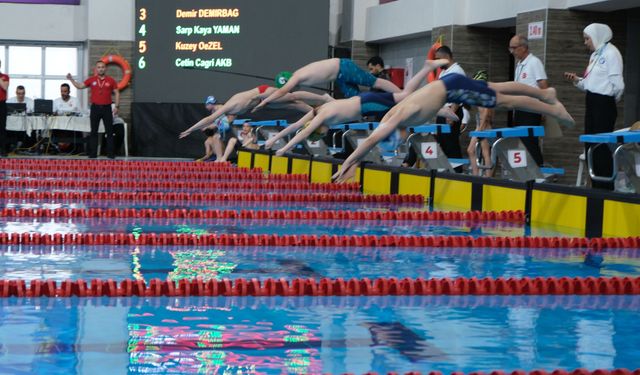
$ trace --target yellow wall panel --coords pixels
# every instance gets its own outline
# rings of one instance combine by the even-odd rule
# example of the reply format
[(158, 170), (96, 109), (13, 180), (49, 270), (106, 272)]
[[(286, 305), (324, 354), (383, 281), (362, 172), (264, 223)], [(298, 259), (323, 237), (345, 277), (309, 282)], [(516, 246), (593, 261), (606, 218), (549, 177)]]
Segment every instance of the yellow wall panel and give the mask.
[(483, 185), (482, 206), (482, 211), (501, 211), (518, 210), (523, 211), (525, 210), (526, 196), (526, 189), (520, 189), (487, 185)]
[(532, 193), (531, 218), (532, 224), (537, 224), (547, 226), (572, 228), (581, 230), (582, 235), (584, 235), (586, 216), (587, 198), (582, 196), (578, 196), (566, 194), (534, 190)]
[(391, 172), (367, 169), (365, 169), (363, 179), (364, 179), (363, 188), (363, 192), (366, 194), (390, 194), (391, 182)]
[(398, 194), (415, 195), (421, 195), (427, 198), (429, 197), (430, 185), (430, 177), (399, 173), (399, 177)]
[(331, 178), (333, 174), (332, 171), (332, 164), (330, 163), (315, 161), (313, 161), (312, 169), (311, 174), (311, 182), (331, 182)]
[(309, 160), (293, 158), (292, 163), (292, 174), (303, 174), (308, 175), (309, 171), (309, 165), (310, 161)]
[(269, 155), (261, 154), (255, 154), (254, 159), (254, 163), (253, 168), (260, 168), (264, 171), (269, 171)]
[(442, 178), (437, 178), (435, 182), (434, 201), (434, 208), (441, 210), (462, 210), (466, 211), (471, 209), (471, 200), (472, 184), (468, 182), (453, 180), (449, 180)]
[(251, 158), (252, 154), (249, 152), (243, 151), (239, 151), (238, 154), (238, 167), (250, 168), (251, 166)]
[(619, 237), (640, 236), (640, 204), (637, 204), (604, 200), (603, 221), (603, 237)]
[(274, 156), (272, 157), (271, 168), (271, 173), (274, 174), (287, 174), (288, 164), (288, 158), (286, 157)]

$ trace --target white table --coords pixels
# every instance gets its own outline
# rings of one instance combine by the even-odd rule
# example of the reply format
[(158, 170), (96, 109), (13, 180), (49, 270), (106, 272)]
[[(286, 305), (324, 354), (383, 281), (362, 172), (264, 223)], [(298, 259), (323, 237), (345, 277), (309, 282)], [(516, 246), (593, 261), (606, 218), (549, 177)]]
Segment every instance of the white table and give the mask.
[[(7, 117), (7, 130), (14, 131), (23, 131), (30, 133), (34, 130), (62, 130), (86, 132), (90, 132), (90, 117), (68, 116), (37, 116), (11, 115)], [(128, 127), (126, 123), (123, 123), (124, 131), (124, 142), (125, 156), (128, 156)], [(101, 121), (98, 131), (100, 133), (104, 133), (104, 125)]]

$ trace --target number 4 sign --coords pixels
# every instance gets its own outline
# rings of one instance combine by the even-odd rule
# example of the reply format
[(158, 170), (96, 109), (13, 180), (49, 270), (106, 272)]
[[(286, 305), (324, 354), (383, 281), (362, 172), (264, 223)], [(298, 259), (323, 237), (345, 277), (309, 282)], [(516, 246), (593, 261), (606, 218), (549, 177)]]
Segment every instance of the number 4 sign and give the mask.
[(519, 149), (515, 150), (508, 150), (508, 159), (509, 165), (513, 168), (518, 168), (527, 167), (527, 155), (526, 150), (522, 149)]
[(421, 144), (421, 154), (424, 159), (437, 159), (438, 157), (438, 147), (436, 142), (425, 142)]

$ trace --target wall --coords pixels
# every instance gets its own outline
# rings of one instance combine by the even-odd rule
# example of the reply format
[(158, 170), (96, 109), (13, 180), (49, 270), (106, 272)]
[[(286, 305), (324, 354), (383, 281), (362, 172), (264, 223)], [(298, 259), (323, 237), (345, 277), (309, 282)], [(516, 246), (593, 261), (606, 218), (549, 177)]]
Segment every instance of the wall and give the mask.
[(135, 40), (135, 0), (101, 0), (97, 1), (93, 0), (84, 2), (88, 9), (88, 16), (89, 26), (86, 39), (93, 40), (131, 41)]
[(0, 35), (6, 40), (64, 41), (65, 42), (85, 40), (87, 25), (86, 18), (87, 6), (46, 5), (7, 4), (0, 4), (2, 20), (0, 24)]
[(451, 0), (445, 1), (423, 0), (398, 0), (390, 3), (374, 6), (367, 9), (367, 26), (364, 41), (369, 42), (378, 42), (415, 34), (426, 33), (436, 27), (454, 24), (461, 25), (506, 26), (505, 22), (515, 19), (518, 14), (543, 9), (563, 9), (577, 7), (593, 10), (609, 11), (634, 7), (638, 4), (637, 0), (526, 0)]
[(4, 40), (83, 42), (89, 39), (104, 40), (134, 40), (134, 0), (83, 0), (79, 6), (59, 5), (1, 4), (2, 23), (0, 21), (0, 34)]
[(380, 55), (383, 59), (386, 66), (396, 68), (402, 68), (406, 69), (406, 58), (413, 58), (414, 74), (418, 69), (420, 64), (425, 58), (430, 46), (431, 36), (427, 35), (399, 41), (391, 43), (380, 44)]

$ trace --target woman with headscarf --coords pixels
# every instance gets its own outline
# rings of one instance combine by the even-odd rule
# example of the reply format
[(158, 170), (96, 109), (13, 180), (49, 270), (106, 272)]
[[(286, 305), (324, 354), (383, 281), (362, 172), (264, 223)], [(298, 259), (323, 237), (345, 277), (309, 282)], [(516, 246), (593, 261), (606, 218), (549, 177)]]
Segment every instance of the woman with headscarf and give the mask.
[[(617, 115), (616, 102), (620, 100), (624, 91), (623, 70), (623, 61), (619, 50), (609, 42), (612, 37), (612, 30), (605, 24), (594, 23), (587, 26), (583, 33), (585, 46), (592, 52), (588, 66), (581, 78), (576, 73), (564, 72), (565, 79), (572, 82), (578, 89), (586, 92), (585, 134), (613, 132)], [(612, 159), (611, 152), (607, 146), (600, 146), (593, 150), (593, 165), (594, 173), (599, 176), (612, 176)], [(606, 182), (592, 181), (592, 187), (613, 190), (613, 182)], [(594, 145), (587, 143), (585, 147), (585, 152)]]

